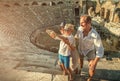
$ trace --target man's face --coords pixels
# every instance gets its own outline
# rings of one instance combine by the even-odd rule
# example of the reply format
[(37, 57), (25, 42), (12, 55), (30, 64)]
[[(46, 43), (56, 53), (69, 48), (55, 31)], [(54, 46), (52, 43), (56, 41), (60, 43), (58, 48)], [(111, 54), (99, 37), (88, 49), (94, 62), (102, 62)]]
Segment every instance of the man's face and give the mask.
[(85, 30), (90, 27), (90, 23), (85, 22), (85, 20), (86, 19), (82, 18), (80, 20), (80, 25), (83, 29), (84, 30)]

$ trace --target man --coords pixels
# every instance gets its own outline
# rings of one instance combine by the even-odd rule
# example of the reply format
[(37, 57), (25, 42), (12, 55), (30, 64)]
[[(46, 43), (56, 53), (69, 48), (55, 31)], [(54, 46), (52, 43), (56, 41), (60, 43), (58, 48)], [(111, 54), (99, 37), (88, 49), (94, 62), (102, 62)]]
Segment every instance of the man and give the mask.
[(78, 39), (78, 51), (80, 55), (80, 65), (82, 69), (83, 65), (84, 56), (87, 56), (89, 64), (88, 66), (89, 68), (89, 79), (88, 77), (87, 81), (91, 81), (91, 79), (93, 76), (95, 72), (96, 66), (100, 58), (103, 57), (104, 53), (104, 49), (102, 44), (101, 39), (99, 35), (93, 28), (92, 26), (91, 28), (91, 17), (87, 15), (84, 15), (80, 17), (80, 27), (79, 27), (77, 32), (75, 36), (76, 39)]

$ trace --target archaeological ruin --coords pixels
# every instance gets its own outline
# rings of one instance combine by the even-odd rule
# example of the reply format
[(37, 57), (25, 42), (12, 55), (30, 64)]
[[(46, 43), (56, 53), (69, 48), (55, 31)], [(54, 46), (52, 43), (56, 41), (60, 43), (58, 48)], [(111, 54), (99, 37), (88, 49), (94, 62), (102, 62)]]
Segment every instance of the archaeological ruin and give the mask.
[[(75, 25), (75, 31), (76, 33), (78, 26), (79, 28), (79, 20), (81, 15), (86, 14), (90, 15), (92, 19), (92, 26), (97, 30), (101, 37), (105, 51), (105, 55), (104, 56), (100, 61), (97, 67), (96, 73), (93, 79), (93, 81), (120, 81), (120, 77), (119, 79), (120, 73), (120, 38), (120, 1), (118, 0), (0, 0), (0, 81), (68, 81), (68, 76), (63, 76), (57, 62), (58, 60), (58, 56), (57, 54), (59, 46), (59, 41), (57, 41), (49, 37), (45, 31), (47, 29), (52, 29), (59, 33), (59, 27), (60, 23), (64, 21), (67, 23), (71, 23)], [(73, 81), (85, 81), (88, 76), (87, 70), (88, 70), (87, 64), (87, 60), (85, 60), (85, 62), (83, 70), (81, 76), (77, 75), (75, 80)]]

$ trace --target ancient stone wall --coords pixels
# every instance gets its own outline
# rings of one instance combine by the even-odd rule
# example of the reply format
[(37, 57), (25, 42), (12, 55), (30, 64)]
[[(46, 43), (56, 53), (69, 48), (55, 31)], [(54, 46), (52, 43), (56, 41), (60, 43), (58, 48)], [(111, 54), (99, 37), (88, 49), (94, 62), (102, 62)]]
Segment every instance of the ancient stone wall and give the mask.
[(120, 16), (117, 14), (120, 14), (120, 10), (119, 7), (120, 9), (119, 4), (118, 2), (111, 1), (113, 0), (107, 0), (109, 1), (105, 1), (101, 6), (101, 8), (102, 8), (106, 9), (104, 11), (104, 19), (108, 22), (113, 22), (117, 23), (115, 22), (119, 23), (120, 21)]
[[(45, 29), (44, 28), (56, 25), (58, 25), (63, 21), (65, 20), (68, 23), (79, 24), (79, 17), (81, 14), (81, 9), (79, 5), (79, 1), (77, 0), (71, 1), (67, 0), (63, 1), (56, 0), (54, 1), (48, 0), (44, 1), (40, 0), (35, 0), (37, 1), (32, 0), (20, 1), (22, 0), (17, 1), (15, 0), (11, 1), (5, 0), (1, 0), (0, 3), (1, 9), (0, 7), (1, 14), (0, 12), (1, 20), (1, 30), (4, 34), (7, 37), (15, 39), (19, 39), (27, 41), (27, 40), (30, 41), (29, 37), (31, 36), (32, 32), (33, 32), (39, 28), (41, 29), (41, 28)], [(119, 24), (117, 30), (108, 25), (106, 25), (107, 29), (109, 30), (115, 35), (119, 36), (120, 35), (116, 32), (119, 31)], [(110, 2), (109, 1), (104, 4), (101, 6), (108, 9), (113, 8), (113, 7), (115, 5)], [(111, 14), (109, 15), (108, 14), (106, 15), (104, 14), (105, 19), (107, 19), (110, 17), (107, 17), (112, 15)], [(89, 2), (86, 4), (91, 3), (91, 4), (93, 3)], [(104, 6), (109, 6), (109, 8)], [(104, 25), (104, 23), (99, 23), (102, 24)], [(112, 20), (114, 19), (110, 19), (108, 20)], [(17, 29), (21, 28), (20, 29), (20, 30)], [(114, 5), (112, 6), (109, 5)], [(9, 31), (8, 29), (9, 26)], [(90, 4), (89, 5), (90, 7)], [(20, 36), (22, 37), (19, 37)]]
[(102, 19), (99, 17), (95, 17), (91, 20), (93, 20), (92, 23), (92, 24), (98, 32), (100, 35), (102, 39), (105, 50), (106, 52), (106, 50), (109, 51), (118, 51), (120, 48), (120, 31), (119, 33), (120, 29), (120, 23), (116, 23), (110, 22), (112, 23), (107, 23)]
[[(2, 59), (6, 59), (10, 61), (16, 61), (17, 59), (17, 63), (18, 63), (24, 60), (28, 60), (29, 58), (29, 55), (32, 55), (31, 56), (36, 54), (41, 55), (39, 57), (43, 57), (42, 60), (42, 63), (39, 63), (41, 60), (38, 61), (38, 64), (34, 64), (36, 65), (42, 66), (38, 69), (45, 67), (43, 68), (49, 70), (51, 69), (45, 68), (46, 67), (48, 66), (43, 64), (48, 64), (53, 65), (52, 67), (50, 66), (49, 68), (55, 67), (56, 68), (57, 55), (56, 54), (52, 52), (48, 52), (49, 49), (45, 50), (40, 49), (39, 47), (41, 44), (39, 43), (42, 43), (42, 48), (43, 47), (48, 45), (47, 41), (49, 42), (50, 39), (46, 40), (39, 38), (38, 39), (42, 40), (42, 42), (40, 40), (38, 44), (38, 42), (37, 37), (39, 37), (39, 34), (42, 35), (44, 34), (41, 34), (46, 32), (41, 30), (44, 29), (44, 30), (49, 27), (58, 27), (63, 20), (65, 20), (70, 23), (74, 16), (73, 6), (71, 5), (66, 5), (64, 2), (60, 1), (52, 2), (52, 3), (45, 1), (40, 2), (38, 1), (32, 1), (28, 2), (20, 1), (8, 1), (2, 0), (4, 1), (0, 1), (0, 49), (1, 55), (0, 57), (3, 56)], [(46, 63), (49, 62), (50, 62), (51, 56), (49, 58), (49, 54), (52, 54), (53, 58), (54, 57), (51, 61), (51, 63)], [(36, 45), (30, 40), (33, 38), (34, 42), (37, 43)], [(32, 60), (31, 64), (29, 63), (30, 65), (33, 64), (35, 62)], [(16, 63), (15, 67), (20, 65)], [(37, 29), (39, 32), (41, 32), (36, 34)], [(35, 46), (38, 45), (40, 45), (37, 47)], [(43, 71), (45, 70), (41, 70), (39, 71)], [(49, 72), (49, 73), (53, 70), (47, 72)], [(53, 44), (53, 41), (52, 43), (49, 44)], [(35, 57), (30, 58), (32, 59)], [(33, 36), (34, 34), (35, 36), (35, 37)], [(52, 51), (54, 49), (53, 47)], [(44, 58), (43, 56), (46, 55), (45, 56)], [(44, 37), (46, 36), (41, 36)], [(28, 62), (30, 61), (26, 61)], [(10, 67), (12, 67), (11, 65)], [(57, 4), (59, 5), (56, 5)], [(39, 31), (40, 30), (42, 31)]]

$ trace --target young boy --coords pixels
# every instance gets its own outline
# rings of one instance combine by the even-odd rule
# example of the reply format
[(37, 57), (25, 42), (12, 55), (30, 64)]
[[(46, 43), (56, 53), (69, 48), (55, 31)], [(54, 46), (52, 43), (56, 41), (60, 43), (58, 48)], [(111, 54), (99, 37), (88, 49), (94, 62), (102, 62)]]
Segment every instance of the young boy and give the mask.
[(74, 26), (71, 24), (66, 24), (65, 27), (60, 30), (60, 31), (62, 35), (56, 35), (56, 33), (55, 32), (50, 34), (50, 35), (52, 38), (56, 38), (62, 40), (60, 41), (59, 52), (58, 50), (59, 56), (59, 60), (63, 69), (63, 74), (66, 74), (66, 72), (69, 76), (70, 80), (74, 79), (72, 78), (73, 76), (72, 77), (72, 72), (70, 66), (70, 57), (72, 53), (73, 50), (75, 50), (75, 40), (73, 35), (72, 34), (73, 30), (74, 32)]
[[(78, 71), (78, 67), (79, 63), (78, 64), (79, 55), (77, 50), (75, 49), (76, 50), (71, 50), (70, 60), (69, 65), (70, 63), (70, 69), (73, 71), (71, 72), (75, 72), (77, 75)], [(62, 35), (64, 35), (64, 31), (65, 23), (63, 21), (60, 25), (60, 31)], [(61, 64), (59, 60), (58, 63), (63, 71), (64, 71), (64, 67), (65, 69), (64, 65)], [(75, 45), (75, 40), (74, 43)], [(65, 72), (64, 74), (66, 74)]]

